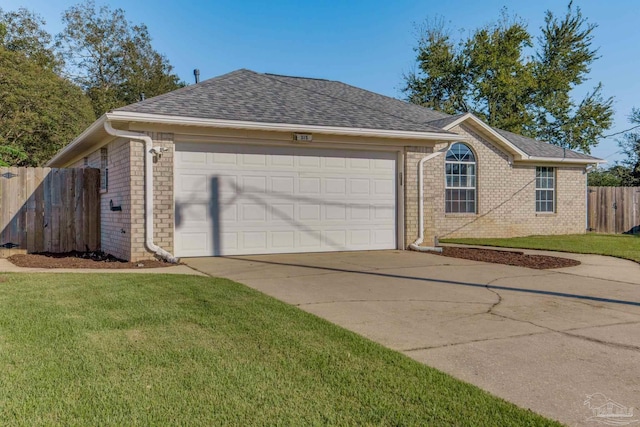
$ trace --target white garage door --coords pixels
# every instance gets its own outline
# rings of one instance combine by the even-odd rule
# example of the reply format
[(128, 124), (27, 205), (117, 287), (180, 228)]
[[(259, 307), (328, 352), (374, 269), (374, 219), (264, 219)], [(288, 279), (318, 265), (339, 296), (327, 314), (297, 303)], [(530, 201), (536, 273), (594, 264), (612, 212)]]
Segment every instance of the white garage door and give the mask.
[(396, 249), (396, 153), (315, 149), (292, 147), (275, 147), (187, 143), (177, 143), (175, 157), (175, 251), (177, 256), (200, 256), (386, 249)]

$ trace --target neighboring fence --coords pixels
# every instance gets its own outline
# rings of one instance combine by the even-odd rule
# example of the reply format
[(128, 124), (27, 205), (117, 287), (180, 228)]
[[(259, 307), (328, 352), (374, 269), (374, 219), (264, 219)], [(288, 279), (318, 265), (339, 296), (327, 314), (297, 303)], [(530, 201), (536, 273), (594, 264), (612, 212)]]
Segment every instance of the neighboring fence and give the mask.
[(100, 239), (100, 223), (99, 170), (87, 168), (83, 169), (19, 168), (0, 168), (0, 257), (6, 257), (18, 253), (48, 252), (61, 253), (76, 250), (81, 251), (99, 249)]
[(600, 233), (640, 233), (640, 187), (588, 187), (588, 226), (590, 231), (594, 231)]

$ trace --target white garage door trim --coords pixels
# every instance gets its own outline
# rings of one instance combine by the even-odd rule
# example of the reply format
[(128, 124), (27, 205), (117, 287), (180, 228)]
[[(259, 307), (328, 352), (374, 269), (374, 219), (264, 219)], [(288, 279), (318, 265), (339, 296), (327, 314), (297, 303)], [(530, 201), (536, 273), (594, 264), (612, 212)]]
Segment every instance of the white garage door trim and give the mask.
[(175, 148), (174, 171), (175, 225), (175, 254), (182, 257), (197, 256), (383, 249), (397, 249), (399, 240), (399, 190), (397, 181), (399, 157), (397, 152), (270, 146), (177, 142)]

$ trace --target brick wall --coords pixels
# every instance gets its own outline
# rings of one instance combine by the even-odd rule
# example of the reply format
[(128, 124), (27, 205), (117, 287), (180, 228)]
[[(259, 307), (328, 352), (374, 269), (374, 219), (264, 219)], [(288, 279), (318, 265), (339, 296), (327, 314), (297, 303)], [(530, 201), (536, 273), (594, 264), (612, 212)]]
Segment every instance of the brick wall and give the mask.
[[(116, 139), (105, 146), (108, 153), (108, 186), (106, 191), (101, 191), (101, 250), (116, 257), (123, 259), (130, 259), (131, 251), (130, 239), (131, 225), (130, 187), (128, 178), (130, 169), (130, 156), (129, 147), (131, 142), (124, 139)], [(101, 169), (101, 152), (99, 148), (84, 159), (81, 159), (69, 167), (89, 167)], [(114, 206), (121, 206), (122, 211), (112, 211), (109, 206), (112, 200)]]
[[(410, 147), (405, 147), (405, 163), (404, 167), (405, 173), (405, 193), (404, 197), (405, 205), (404, 213), (405, 227), (405, 242), (406, 246), (410, 245), (417, 239), (419, 230), (418, 215), (418, 165), (420, 160), (425, 156), (433, 152), (433, 147)], [(428, 186), (426, 178), (425, 181), (424, 188)], [(429, 245), (433, 242), (424, 242)], [(425, 203), (425, 207), (429, 204)]]
[[(105, 252), (126, 260), (137, 261), (153, 258), (153, 254), (145, 248), (145, 230), (144, 143), (137, 140), (118, 139), (104, 146), (108, 149), (108, 167), (109, 171), (108, 190), (101, 193), (101, 248)], [(153, 164), (154, 182), (154, 243), (168, 251), (173, 253), (173, 151), (173, 133), (148, 133), (154, 141), (154, 147), (162, 147), (168, 150)], [(87, 156), (86, 166), (100, 169), (100, 149)], [(111, 199), (116, 206), (121, 206), (122, 211), (111, 211), (110, 206)], [(83, 158), (70, 167), (85, 167), (85, 160)]]
[[(521, 164), (509, 165), (509, 157), (466, 125), (456, 127), (451, 131), (460, 134), (460, 141), (468, 144), (476, 154), (477, 166), (477, 214), (445, 214), (444, 154), (425, 163), (425, 245), (433, 244), (434, 238), (461, 237), (509, 237), (546, 234), (564, 234), (585, 233), (585, 221), (586, 199), (585, 193), (586, 177), (583, 167), (556, 167), (556, 213), (535, 213), (535, 164)], [(417, 163), (424, 154), (408, 146), (406, 154), (406, 224), (407, 242), (412, 243), (417, 236), (417, 193)]]
[[(173, 155), (174, 151), (173, 134), (149, 132), (147, 134), (152, 138), (154, 147), (161, 147), (167, 149), (153, 164), (154, 188), (154, 243), (169, 252), (173, 253), (173, 223), (174, 219), (173, 192)], [(134, 141), (131, 147), (131, 178), (132, 212), (131, 251), (130, 261), (136, 261), (153, 258), (153, 254), (147, 250), (145, 245), (144, 168), (144, 146), (142, 142)]]

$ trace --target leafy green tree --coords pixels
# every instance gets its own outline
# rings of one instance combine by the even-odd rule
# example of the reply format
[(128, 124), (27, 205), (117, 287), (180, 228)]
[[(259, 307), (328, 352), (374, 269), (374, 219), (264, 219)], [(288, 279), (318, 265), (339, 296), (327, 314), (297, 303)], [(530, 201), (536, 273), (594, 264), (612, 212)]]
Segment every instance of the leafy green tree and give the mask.
[(573, 149), (577, 148), (589, 153), (589, 148), (596, 145), (606, 129), (612, 125), (612, 98), (604, 99), (602, 95), (602, 87), (600, 83), (576, 105), (571, 96), (572, 89), (584, 83), (590, 70), (590, 65), (598, 58), (596, 49), (592, 49), (593, 33), (597, 25), (588, 22), (579, 8), (572, 9), (571, 2), (566, 13), (561, 19), (554, 16), (550, 11), (546, 11), (545, 22), (540, 39), (541, 49), (537, 56), (535, 76), (539, 84), (536, 93), (535, 109), (537, 126), (533, 136), (551, 143)]
[(0, 45), (0, 163), (21, 166), (35, 166), (42, 165), (90, 124), (95, 118), (88, 99), (79, 87), (59, 76), (52, 70), (43, 66), (21, 52), (9, 51)]
[(43, 28), (46, 23), (40, 16), (24, 8), (21, 8), (16, 11), (3, 12), (0, 8), (0, 45), (9, 51), (20, 52), (41, 66), (50, 69), (58, 71), (60, 64), (60, 60), (57, 56), (53, 47), (51, 35)]
[(619, 145), (626, 156), (626, 159), (621, 162), (626, 167), (627, 172), (622, 181), (622, 186), (640, 186), (640, 131), (636, 130), (640, 127), (640, 109), (634, 107), (628, 121), (635, 125), (635, 126), (625, 133), (622, 139), (618, 141)]
[(465, 59), (460, 52), (461, 48), (452, 41), (451, 35), (446, 31), (443, 20), (427, 23), (419, 29), (420, 35), (416, 50), (418, 54), (417, 59), (419, 70), (405, 75), (405, 92), (410, 102), (450, 114), (471, 111), (467, 101), (468, 84), (465, 73), (466, 67)]
[(165, 93), (183, 86), (166, 57), (153, 50), (148, 29), (144, 24), (136, 25), (127, 20), (122, 9), (113, 10), (106, 6), (96, 8), (95, 3), (90, 0), (70, 8), (63, 14), (64, 31), (58, 35), (56, 44), (66, 63), (66, 69), (71, 78), (82, 87), (90, 98), (96, 117), (112, 109), (137, 101), (142, 93), (149, 97)]
[(522, 134), (524, 127), (531, 125), (531, 118), (528, 111), (531, 103), (531, 98), (535, 85), (532, 74), (532, 63), (522, 62), (523, 50), (532, 46), (531, 37), (527, 31), (525, 24), (516, 19), (509, 19), (504, 11), (502, 19), (496, 24), (477, 30), (467, 42), (462, 52), (468, 60), (467, 66), (470, 88), (470, 96), (473, 102), (473, 111), (490, 125)]
[[(441, 21), (425, 25), (418, 40), (417, 53), (417, 70), (404, 76), (405, 84), (404, 91), (409, 101), (452, 114), (471, 111), (492, 126), (540, 139), (568, 148), (589, 152), (612, 122), (612, 98), (604, 99), (600, 83), (578, 103), (573, 100), (572, 91), (584, 83), (590, 70), (590, 66), (597, 58), (597, 51), (591, 48), (595, 26), (587, 22), (580, 10), (570, 4), (563, 18), (558, 18), (551, 12), (547, 12), (544, 26), (536, 47), (524, 23), (518, 19), (508, 17), (504, 11), (500, 22), (476, 30), (465, 40), (456, 43), (450, 36)], [(533, 48), (535, 55), (528, 54)]]
[(588, 173), (588, 186), (610, 186), (615, 187), (622, 186), (622, 175), (626, 172), (622, 170), (620, 166), (614, 166), (608, 169), (595, 169)]

